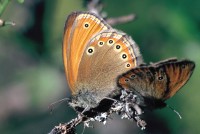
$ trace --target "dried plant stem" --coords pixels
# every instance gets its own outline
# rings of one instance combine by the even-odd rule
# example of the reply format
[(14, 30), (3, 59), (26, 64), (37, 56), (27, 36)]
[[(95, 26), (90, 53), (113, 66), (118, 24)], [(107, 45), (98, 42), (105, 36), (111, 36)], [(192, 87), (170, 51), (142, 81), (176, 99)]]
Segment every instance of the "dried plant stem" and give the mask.
[[(106, 18), (106, 20), (108, 23), (109, 24), (112, 26), (114, 25), (126, 23), (131, 21), (135, 20), (136, 16), (136, 15), (132, 13), (132, 14), (122, 16), (114, 18)], [(87, 7), (88, 11), (92, 12), (104, 18), (106, 16), (103, 16), (101, 12), (102, 12), (103, 6), (100, 1), (101, 0), (91, 0), (91, 1), (87, 3)]]
[(70, 121), (70, 122), (62, 124), (59, 124), (59, 126), (55, 126), (51, 131), (49, 134), (75, 134), (75, 127), (80, 124), (87, 120), (87, 118), (80, 115), (77, 115), (79, 116), (75, 118)]
[(131, 21), (135, 20), (136, 16), (135, 14), (130, 14), (128, 15), (122, 16), (115, 18), (109, 18), (105, 20), (109, 23), (109, 24), (113, 26), (114, 25), (126, 23)]
[(0, 27), (2, 27), (8, 25), (15, 26), (15, 23), (11, 21), (5, 21), (1, 19), (0, 20)]

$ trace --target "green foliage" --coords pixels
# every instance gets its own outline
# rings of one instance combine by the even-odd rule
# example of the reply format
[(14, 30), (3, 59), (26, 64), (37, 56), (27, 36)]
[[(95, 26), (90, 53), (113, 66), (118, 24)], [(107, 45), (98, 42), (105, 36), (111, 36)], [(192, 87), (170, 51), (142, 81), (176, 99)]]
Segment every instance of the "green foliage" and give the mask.
[(0, 3), (0, 17), (2, 15), (7, 6), (10, 1), (11, 0), (2, 0)]
[(18, 2), (22, 4), (22, 2), (23, 4), (25, 0), (17, 0)]

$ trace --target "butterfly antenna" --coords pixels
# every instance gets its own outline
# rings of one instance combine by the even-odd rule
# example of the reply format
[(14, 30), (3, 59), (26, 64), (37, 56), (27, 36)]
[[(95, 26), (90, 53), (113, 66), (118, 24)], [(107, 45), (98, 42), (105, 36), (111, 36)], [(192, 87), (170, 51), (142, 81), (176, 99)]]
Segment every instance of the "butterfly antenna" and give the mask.
[(84, 134), (86, 126), (85, 125), (84, 123), (82, 133), (80, 134)]
[(179, 117), (181, 120), (182, 118), (182, 117), (179, 112), (175, 110), (175, 109), (168, 105), (167, 106), (167, 107), (174, 111)]
[(57, 104), (60, 104), (64, 102), (65, 101), (69, 102), (70, 99), (68, 98), (64, 98), (62, 99), (57, 101), (50, 104), (48, 108), (49, 108), (51, 112), (51, 114), (53, 110)]

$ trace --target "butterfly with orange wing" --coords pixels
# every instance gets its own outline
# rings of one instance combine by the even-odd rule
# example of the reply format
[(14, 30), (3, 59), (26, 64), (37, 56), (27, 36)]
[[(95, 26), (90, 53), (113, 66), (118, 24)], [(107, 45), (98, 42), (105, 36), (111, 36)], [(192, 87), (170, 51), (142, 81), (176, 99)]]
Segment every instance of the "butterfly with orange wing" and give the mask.
[[(92, 13), (88, 12), (73, 12), (68, 18), (66, 22), (63, 40), (63, 57), (65, 69), (66, 74), (68, 83), (72, 94), (71, 100), (69, 104), (79, 112), (83, 112), (90, 111), (95, 108), (99, 105), (101, 101), (107, 97), (111, 98), (115, 95), (114, 91), (119, 91), (119, 88), (117, 84), (117, 77), (142, 63), (141, 55), (137, 46), (133, 40), (124, 33), (114, 29), (109, 26), (103, 19)], [(104, 105), (109, 108), (109, 104)]]
[(193, 61), (187, 60), (183, 60), (179, 61), (176, 59), (170, 59), (168, 60), (163, 61), (156, 63), (154, 63), (150, 65), (145, 65), (137, 67), (131, 70), (120, 76), (118, 82), (121, 87), (128, 92), (130, 91), (137, 95), (138, 99), (135, 103), (143, 107), (147, 107), (151, 109), (157, 108), (161, 108), (166, 106), (165, 101), (170, 98), (188, 81), (192, 74), (195, 67), (195, 65)]
[[(136, 44), (131, 38), (124, 33), (113, 28), (106, 23), (101, 17), (89, 12), (74, 12), (69, 15), (65, 25), (63, 40), (63, 58), (66, 75), (69, 87), (71, 91), (72, 95), (71, 99), (69, 103), (76, 111), (88, 117), (93, 117), (100, 113), (109, 111), (111, 113), (112, 111), (117, 112), (125, 112), (125, 114), (132, 114), (132, 117), (141, 121), (136, 115), (141, 114), (143, 110), (139, 107), (156, 108), (166, 106), (165, 101), (174, 95), (189, 79), (193, 71), (195, 66), (194, 62), (187, 60), (178, 61), (177, 59), (172, 59), (148, 65), (142, 65), (143, 63), (142, 57)], [(129, 108), (133, 108), (133, 111), (129, 112)], [(113, 99), (116, 103), (113, 106)], [(131, 112), (136, 111), (136, 114)]]

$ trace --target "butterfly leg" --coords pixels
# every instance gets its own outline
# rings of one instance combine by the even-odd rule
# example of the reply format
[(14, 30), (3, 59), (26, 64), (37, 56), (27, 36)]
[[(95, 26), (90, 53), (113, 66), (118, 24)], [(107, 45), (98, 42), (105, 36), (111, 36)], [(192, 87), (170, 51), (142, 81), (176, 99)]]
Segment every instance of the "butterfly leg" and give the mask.
[(141, 128), (143, 131), (146, 127), (145, 126), (147, 125), (145, 121), (140, 118), (139, 116), (135, 116), (135, 118), (134, 118), (137, 123), (137, 126)]
[(104, 97), (104, 99), (107, 99), (113, 101), (113, 102), (117, 102), (117, 100), (109, 97)]
[(125, 112), (128, 117), (128, 119), (131, 119), (133, 117), (134, 111), (133, 113), (131, 106), (130, 108), (131, 104), (130, 103), (126, 103), (125, 106)]
[(121, 111), (123, 114), (122, 113), (122, 118), (126, 118), (130, 120), (132, 119), (136, 121), (138, 127), (139, 127), (143, 130), (145, 129), (146, 123), (145, 121), (140, 118), (140, 114), (141, 115), (144, 113), (140, 106), (138, 104), (138, 96), (135, 94), (131, 92), (126, 92), (129, 91), (125, 89), (123, 90), (122, 91), (122, 95), (120, 97), (121, 102), (123, 102), (121, 106), (122, 106)]
[(136, 104), (133, 104), (132, 107), (133, 107), (135, 111), (135, 115), (142, 115), (140, 114), (144, 113), (142, 109)]
[(85, 112), (89, 111), (90, 107), (88, 106), (87, 105), (85, 109), (84, 107), (84, 109), (81, 113), (81, 115), (84, 115)]

